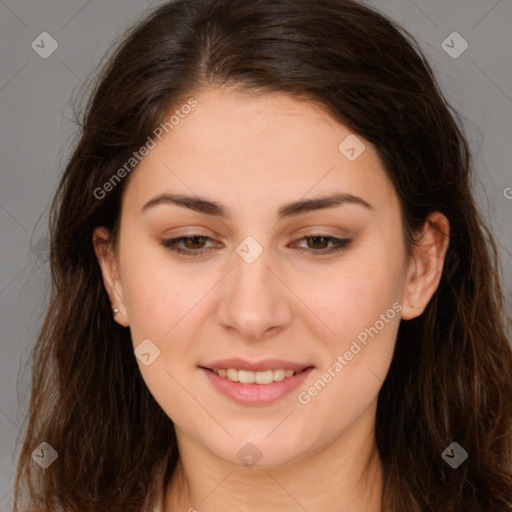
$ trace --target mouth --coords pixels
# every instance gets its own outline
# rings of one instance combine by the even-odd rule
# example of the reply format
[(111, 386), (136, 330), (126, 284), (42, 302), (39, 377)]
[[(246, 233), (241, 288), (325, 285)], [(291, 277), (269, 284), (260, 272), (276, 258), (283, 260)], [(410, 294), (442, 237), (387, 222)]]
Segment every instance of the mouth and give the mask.
[(313, 365), (295, 363), (279, 360), (270, 360), (253, 363), (237, 359), (231, 359), (208, 364), (198, 367), (206, 376), (208, 380), (218, 392), (236, 402), (247, 405), (260, 405), (272, 403), (286, 396), (299, 386), (315, 368)]

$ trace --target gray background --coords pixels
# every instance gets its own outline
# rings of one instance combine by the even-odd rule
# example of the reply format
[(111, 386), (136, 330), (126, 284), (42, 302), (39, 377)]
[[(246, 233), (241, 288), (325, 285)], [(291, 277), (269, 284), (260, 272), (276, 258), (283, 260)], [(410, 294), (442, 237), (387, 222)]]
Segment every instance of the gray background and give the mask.
[[(15, 463), (23, 433), (23, 418), (29, 395), (28, 357), (44, 315), (49, 282), (47, 235), (48, 208), (59, 178), (71, 149), (76, 128), (70, 101), (78, 97), (83, 83), (96, 68), (114, 38), (148, 9), (162, 3), (130, 0), (0, 0), (0, 180), (0, 336), (0, 511), (10, 508)], [(512, 132), (512, 78), (511, 67), (512, 41), (512, 3), (507, 0), (382, 0), (369, 2), (407, 28), (419, 41), (430, 61), (452, 106), (460, 112), (472, 147), (478, 174), (476, 194), (483, 213), (499, 238), (508, 312), (512, 303), (512, 236), (508, 221), (512, 218), (511, 136)], [(58, 43), (58, 49), (45, 60), (30, 46), (42, 32), (48, 32)], [(468, 43), (468, 49), (457, 58), (452, 58), (441, 45), (452, 32), (458, 32)], [(460, 39), (447, 39), (452, 53), (462, 48)]]

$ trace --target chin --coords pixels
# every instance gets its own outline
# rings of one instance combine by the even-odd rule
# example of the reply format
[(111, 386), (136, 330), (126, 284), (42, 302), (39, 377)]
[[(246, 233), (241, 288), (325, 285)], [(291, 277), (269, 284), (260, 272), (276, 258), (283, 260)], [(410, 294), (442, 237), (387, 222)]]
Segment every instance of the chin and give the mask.
[(217, 440), (214, 446), (210, 445), (209, 449), (214, 455), (228, 463), (241, 467), (267, 469), (288, 465), (307, 456), (307, 452), (311, 447), (311, 435), (291, 435), (286, 431), (280, 435), (275, 432), (269, 435), (270, 429), (263, 434), (248, 436), (238, 436), (234, 435), (234, 439), (230, 439), (220, 447)]

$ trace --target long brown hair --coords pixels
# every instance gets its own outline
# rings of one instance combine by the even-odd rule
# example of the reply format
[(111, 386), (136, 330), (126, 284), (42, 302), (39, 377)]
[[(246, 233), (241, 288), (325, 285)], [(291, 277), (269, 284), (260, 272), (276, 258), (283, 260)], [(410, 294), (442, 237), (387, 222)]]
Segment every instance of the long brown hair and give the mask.
[[(169, 110), (205, 87), (227, 85), (244, 92), (282, 92), (322, 105), (339, 121), (374, 144), (401, 201), (406, 244), (410, 244), (429, 212), (438, 210), (448, 217), (452, 234), (440, 285), (422, 316), (401, 323), (392, 364), (378, 397), (376, 440), (384, 470), (383, 509), (387, 512), (502, 512), (512, 509), (512, 358), (500, 285), (496, 245), (475, 206), (472, 190), (472, 165), (466, 139), (417, 44), (408, 33), (377, 12), (352, 0), (180, 0), (163, 4), (129, 32), (104, 67), (82, 118), (80, 138), (60, 181), (50, 217), (52, 290), (49, 308), (33, 353), (33, 376), (27, 429), (16, 477), (16, 503), (29, 502), (32, 511), (149, 511), (178, 459), (173, 424), (147, 390), (135, 359), (129, 330), (112, 321), (110, 306), (93, 248), (92, 233), (96, 226), (106, 226), (116, 241), (122, 193), (135, 169), (100, 198), (95, 194), (147, 140)], [(58, 452), (58, 460), (44, 472), (31, 459), (31, 452), (44, 440)], [(468, 453), (467, 461), (453, 470), (440, 455), (454, 441)]]

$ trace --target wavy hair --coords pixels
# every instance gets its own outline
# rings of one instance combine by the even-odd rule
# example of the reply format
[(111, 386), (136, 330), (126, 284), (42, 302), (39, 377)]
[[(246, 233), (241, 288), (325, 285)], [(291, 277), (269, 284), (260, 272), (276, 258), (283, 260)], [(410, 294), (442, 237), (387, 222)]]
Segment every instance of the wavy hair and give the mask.
[[(248, 94), (281, 92), (322, 105), (333, 117), (374, 145), (401, 202), (405, 242), (409, 248), (430, 211), (441, 211), (451, 225), (450, 243), (439, 287), (421, 317), (400, 324), (393, 360), (378, 397), (376, 440), (384, 471), (382, 509), (388, 512), (512, 512), (512, 353), (500, 282), (496, 243), (476, 207), (472, 190), (474, 178), (469, 148), (460, 122), (444, 97), (417, 43), (405, 30), (376, 11), (352, 0), (180, 0), (161, 5), (128, 31), (103, 66), (80, 121), (80, 133), (53, 200), (50, 217), (52, 286), (49, 307), (32, 356), (32, 384), (26, 431), (16, 474), (15, 509), (23, 501), (29, 510), (43, 512), (138, 512), (152, 509), (179, 460), (173, 424), (146, 388), (134, 356), (129, 330), (112, 321), (110, 305), (92, 243), (92, 232), (98, 226), (108, 227), (113, 241), (117, 240), (122, 192), (136, 169), (100, 200), (95, 193), (146, 141), (167, 113), (191, 95), (208, 87), (228, 86)], [(58, 461), (44, 471), (31, 461), (31, 453), (44, 439), (58, 452)], [(440, 456), (454, 440), (470, 454), (455, 471)]]

